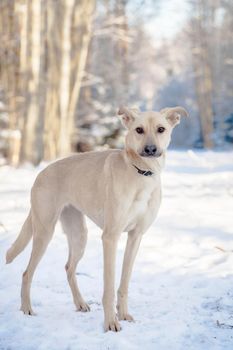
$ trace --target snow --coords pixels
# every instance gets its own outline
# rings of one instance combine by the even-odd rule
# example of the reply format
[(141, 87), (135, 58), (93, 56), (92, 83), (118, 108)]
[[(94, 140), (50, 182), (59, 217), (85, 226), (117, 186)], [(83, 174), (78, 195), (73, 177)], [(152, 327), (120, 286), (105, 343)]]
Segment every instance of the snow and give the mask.
[[(92, 222), (88, 222), (89, 238), (85, 256), (77, 268), (80, 288), (91, 307), (91, 313), (79, 313), (75, 311), (67, 281), (64, 267), (67, 257), (67, 246), (66, 239), (58, 225), (53, 239), (35, 274), (32, 286), (32, 303), (37, 316), (26, 316), (19, 312), (21, 276), (28, 262), (30, 254), (30, 245), (11, 265), (5, 265), (5, 252), (17, 235), (29, 209), (29, 191), (37, 173), (43, 168), (45, 164), (35, 169), (29, 166), (16, 169), (6, 166), (0, 167), (0, 349), (34, 350), (119, 349), (162, 349), (184, 350), (233, 349), (233, 237), (232, 233), (233, 221), (233, 167), (232, 163), (233, 152), (187, 152), (169, 151), (167, 158), (167, 165), (162, 177), (163, 181), (163, 201), (158, 217), (143, 239), (136, 261), (129, 291), (129, 304), (130, 310), (136, 321), (135, 323), (121, 322), (122, 329), (121, 333), (103, 332), (102, 287), (102, 254), (101, 233)], [(117, 267), (117, 284), (119, 283), (120, 271), (126, 237), (124, 233), (119, 243)]]

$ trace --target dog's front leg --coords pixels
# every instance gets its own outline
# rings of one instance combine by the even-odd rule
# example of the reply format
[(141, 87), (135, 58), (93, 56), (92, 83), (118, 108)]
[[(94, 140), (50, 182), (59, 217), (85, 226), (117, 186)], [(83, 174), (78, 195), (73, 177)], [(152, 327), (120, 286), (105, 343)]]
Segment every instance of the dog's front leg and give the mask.
[(115, 269), (116, 255), (117, 245), (119, 237), (119, 233), (113, 232), (110, 230), (104, 230), (102, 237), (104, 258), (104, 284), (103, 303), (105, 320), (104, 321), (104, 327), (105, 331), (111, 330), (114, 331), (120, 331), (121, 328), (116, 316), (114, 301), (115, 303), (115, 292), (114, 288), (115, 278)]
[(138, 232), (134, 231), (129, 231), (128, 236), (127, 243), (125, 252), (124, 257), (122, 272), (120, 285), (118, 291), (117, 306), (119, 319), (121, 320), (134, 321), (133, 317), (128, 313), (128, 291), (129, 283), (132, 272), (133, 266), (138, 249), (142, 238), (142, 234), (138, 234)]

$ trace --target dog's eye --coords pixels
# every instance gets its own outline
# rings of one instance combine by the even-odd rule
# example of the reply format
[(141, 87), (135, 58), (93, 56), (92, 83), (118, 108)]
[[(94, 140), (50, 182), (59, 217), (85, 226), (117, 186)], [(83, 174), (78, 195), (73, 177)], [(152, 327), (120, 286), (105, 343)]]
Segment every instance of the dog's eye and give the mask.
[(160, 133), (162, 133), (166, 130), (165, 129), (164, 127), (160, 127), (156, 130)]
[(144, 132), (143, 128), (142, 127), (138, 127), (137, 126), (136, 131), (138, 134), (143, 134)]

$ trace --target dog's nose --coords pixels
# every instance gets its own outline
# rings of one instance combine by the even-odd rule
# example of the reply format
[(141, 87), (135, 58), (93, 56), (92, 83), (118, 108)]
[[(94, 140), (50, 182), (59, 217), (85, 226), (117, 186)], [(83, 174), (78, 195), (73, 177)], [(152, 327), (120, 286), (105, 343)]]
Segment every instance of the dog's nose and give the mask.
[(154, 155), (156, 153), (157, 149), (155, 145), (146, 145), (144, 149), (145, 153), (149, 155)]

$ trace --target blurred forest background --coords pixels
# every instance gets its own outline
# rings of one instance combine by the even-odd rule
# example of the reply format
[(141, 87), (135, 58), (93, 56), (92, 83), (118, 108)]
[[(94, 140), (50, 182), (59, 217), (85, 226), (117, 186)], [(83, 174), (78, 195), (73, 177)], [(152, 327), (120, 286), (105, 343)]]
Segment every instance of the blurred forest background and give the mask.
[(28, 161), (36, 165), (42, 160), (50, 160), (67, 155), (76, 151), (84, 151), (109, 147), (122, 147), (124, 133), (116, 115), (117, 107), (121, 105), (136, 106), (143, 110), (158, 110), (164, 107), (181, 105), (189, 111), (191, 118), (183, 121), (175, 131), (172, 146), (178, 148), (227, 148), (233, 146), (233, 0), (175, 0), (171, 1), (151, 0), (0, 0), (0, 152), (2, 161), (15, 165)]

